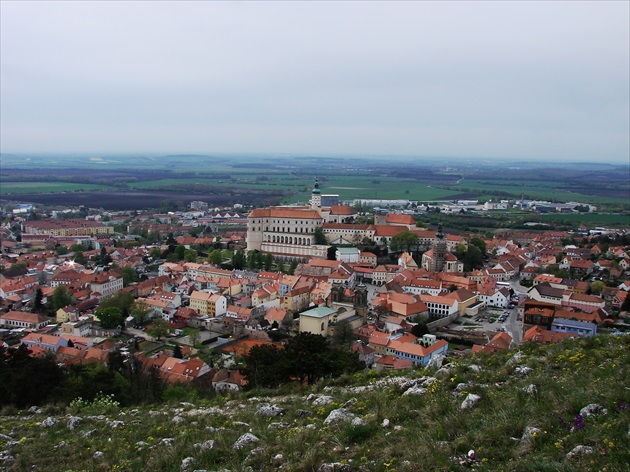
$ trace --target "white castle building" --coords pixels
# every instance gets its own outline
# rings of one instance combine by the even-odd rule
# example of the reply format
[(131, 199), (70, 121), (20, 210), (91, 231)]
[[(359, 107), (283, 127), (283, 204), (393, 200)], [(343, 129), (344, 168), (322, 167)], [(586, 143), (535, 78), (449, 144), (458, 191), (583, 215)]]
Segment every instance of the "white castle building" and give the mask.
[(263, 209), (255, 209), (248, 216), (247, 250), (255, 250), (280, 256), (293, 257), (315, 257), (326, 258), (329, 245), (316, 243), (315, 231), (326, 223), (351, 223), (357, 215), (356, 211), (350, 207), (337, 205), (329, 207), (321, 207), (321, 191), (316, 180), (311, 196), (310, 207), (282, 206)]

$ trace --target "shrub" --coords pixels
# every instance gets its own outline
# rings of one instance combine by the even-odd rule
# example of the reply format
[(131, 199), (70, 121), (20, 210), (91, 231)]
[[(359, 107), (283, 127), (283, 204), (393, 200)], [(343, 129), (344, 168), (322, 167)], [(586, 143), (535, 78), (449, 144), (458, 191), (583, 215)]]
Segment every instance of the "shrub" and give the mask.
[(114, 394), (106, 395), (102, 392), (98, 392), (96, 396), (92, 402), (85, 400), (80, 397), (78, 397), (71, 401), (69, 405), (70, 410), (77, 413), (81, 412), (84, 413), (99, 414), (114, 413), (118, 411), (120, 404), (114, 399)]

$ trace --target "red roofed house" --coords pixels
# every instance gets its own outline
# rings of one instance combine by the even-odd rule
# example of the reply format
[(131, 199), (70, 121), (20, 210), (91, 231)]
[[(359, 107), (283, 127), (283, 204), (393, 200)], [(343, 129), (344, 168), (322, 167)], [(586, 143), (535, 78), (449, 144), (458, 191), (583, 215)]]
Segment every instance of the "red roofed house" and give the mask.
[(375, 369), (377, 373), (379, 373), (386, 369), (393, 370), (400, 370), (412, 368), (414, 364), (412, 360), (408, 359), (398, 358), (392, 355), (388, 355), (380, 358), (376, 361), (375, 365)]
[(221, 369), (215, 373), (212, 379), (212, 388), (216, 391), (220, 393), (240, 390), (248, 384), (245, 378), (238, 370)]
[(6, 328), (8, 329), (23, 328), (35, 330), (40, 329), (50, 323), (51, 319), (47, 317), (33, 313), (17, 311), (10, 311), (7, 313), (0, 316), (0, 327)]
[(284, 323), (288, 323), (292, 322), (292, 317), (290, 313), (285, 309), (280, 308), (276, 307), (271, 307), (267, 312), (264, 317), (271, 325), (274, 321), (281, 325)]
[(446, 356), (448, 349), (448, 342), (442, 339), (428, 346), (424, 346), (416, 343), (402, 342), (393, 339), (386, 348), (386, 352), (398, 358), (403, 359), (411, 360), (414, 365), (419, 365), (426, 366), (433, 357), (440, 355)]
[(578, 338), (579, 335), (571, 333), (557, 332), (545, 329), (540, 326), (533, 326), (525, 332), (522, 341), (524, 342), (528, 341), (535, 342), (541, 344), (546, 344), (561, 341), (568, 338)]
[(480, 352), (489, 352), (493, 353), (502, 350), (508, 350), (513, 340), (511, 336), (505, 332), (501, 332), (494, 336), (490, 342), (484, 346), (477, 345), (473, 345), (472, 350), (473, 353)]

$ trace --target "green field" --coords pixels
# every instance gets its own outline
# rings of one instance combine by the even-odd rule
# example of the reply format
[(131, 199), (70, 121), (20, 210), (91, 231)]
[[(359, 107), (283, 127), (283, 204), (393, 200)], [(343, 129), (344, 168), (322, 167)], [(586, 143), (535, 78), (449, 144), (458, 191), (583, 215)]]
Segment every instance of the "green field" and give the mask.
[(56, 193), (80, 191), (93, 191), (110, 190), (113, 188), (103, 185), (70, 183), (64, 182), (3, 182), (0, 183), (0, 195), (21, 194), (50, 193)]
[[(329, 178), (321, 187), (323, 194), (338, 194), (341, 200), (362, 199), (402, 199), (420, 201), (428, 201), (447, 198), (454, 194), (454, 191), (435, 188), (429, 185), (408, 180), (397, 179), (388, 177), (378, 178), (344, 176), (337, 178)], [(306, 182), (308, 190), (284, 200), (288, 203), (309, 200), (312, 182)]]
[(485, 180), (473, 180), (465, 179), (457, 186), (452, 186), (453, 189), (461, 186), (462, 192), (467, 190), (480, 192), (480, 193), (497, 191), (502, 192), (507, 192), (515, 198), (520, 198), (523, 193), (527, 197), (543, 200), (560, 201), (568, 202), (572, 201), (597, 204), (598, 203), (628, 203), (628, 199), (615, 198), (579, 193), (578, 189), (573, 192), (557, 189), (567, 185), (566, 182), (544, 181), (497, 181), (497, 184), (491, 183)]
[(574, 224), (580, 224), (591, 225), (596, 224), (618, 226), (630, 226), (630, 214), (608, 214), (586, 213), (581, 213), (579, 214), (544, 214), (540, 215), (541, 222), (542, 221), (550, 220), (556, 222), (561, 222), (565, 221)]
[[(568, 164), (555, 168), (520, 164), (518, 168), (509, 167), (508, 163), (475, 164), (463, 163), (446, 173), (441, 162), (390, 158), (366, 159), (360, 156), (349, 157), (273, 155), (199, 155), (187, 154), (158, 156), (136, 155), (87, 156), (69, 155), (2, 155), (0, 159), (0, 195), (113, 190), (163, 191), (196, 194), (258, 194), (278, 198), (284, 195), (284, 203), (308, 202), (316, 175), (320, 179), (322, 194), (339, 194), (341, 200), (369, 199), (425, 201), (450, 200), (456, 197), (475, 199), (520, 199), (523, 193), (527, 199), (547, 200), (558, 202), (572, 201), (596, 204), (601, 210), (612, 211), (630, 208), (630, 188), (627, 168), (593, 164), (589, 167)], [(588, 190), (598, 195), (587, 195)]]
[[(339, 194), (342, 200), (357, 199), (402, 199), (427, 201), (446, 198), (454, 194), (453, 191), (434, 188), (426, 184), (387, 177), (379, 178), (371, 178), (363, 176), (342, 176), (329, 178), (321, 184), (322, 193), (327, 194)], [(230, 189), (237, 187), (261, 190), (288, 190), (300, 193), (284, 199), (285, 203), (305, 202), (309, 200), (315, 179), (289, 175), (277, 176), (273, 175), (265, 176), (268, 180), (259, 180), (250, 172), (248, 177), (235, 176), (228, 181), (219, 179), (198, 178), (188, 179), (164, 179), (130, 184), (129, 188), (144, 189), (162, 189), (177, 186), (193, 187), (195, 184)]]

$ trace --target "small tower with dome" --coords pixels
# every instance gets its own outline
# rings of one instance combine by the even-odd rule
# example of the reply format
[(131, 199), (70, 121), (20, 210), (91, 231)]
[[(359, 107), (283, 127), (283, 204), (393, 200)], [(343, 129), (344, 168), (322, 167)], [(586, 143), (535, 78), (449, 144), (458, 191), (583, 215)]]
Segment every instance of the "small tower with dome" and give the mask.
[(321, 207), (321, 191), (319, 187), (319, 182), (317, 178), (316, 177), (314, 187), (312, 191), (311, 200), (311, 207), (314, 209), (320, 209)]

